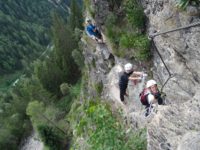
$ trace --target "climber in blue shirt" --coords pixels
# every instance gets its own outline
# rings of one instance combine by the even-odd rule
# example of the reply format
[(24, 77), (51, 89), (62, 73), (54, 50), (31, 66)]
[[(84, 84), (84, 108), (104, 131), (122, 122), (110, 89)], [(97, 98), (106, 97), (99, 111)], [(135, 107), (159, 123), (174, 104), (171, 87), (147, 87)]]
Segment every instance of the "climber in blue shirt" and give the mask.
[(89, 36), (93, 39), (97, 41), (98, 42), (103, 42), (101, 33), (99, 31), (96, 27), (97, 26), (93, 25), (91, 20), (89, 18), (87, 21), (88, 24), (86, 28), (86, 32), (88, 35)]

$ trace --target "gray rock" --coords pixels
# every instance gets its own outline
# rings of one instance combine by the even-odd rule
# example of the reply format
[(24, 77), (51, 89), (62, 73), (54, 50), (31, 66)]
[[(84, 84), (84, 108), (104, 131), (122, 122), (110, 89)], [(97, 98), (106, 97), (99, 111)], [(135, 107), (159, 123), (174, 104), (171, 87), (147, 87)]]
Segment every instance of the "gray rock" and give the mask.
[(191, 6), (187, 6), (186, 11), (188, 15), (194, 16), (198, 16), (200, 13), (200, 12), (197, 7)]
[(178, 150), (188, 150), (190, 149), (195, 150), (199, 150), (200, 148), (200, 132), (196, 132), (195, 131), (187, 133), (183, 136), (183, 137), (177, 149)]
[(149, 15), (150, 14), (150, 10), (149, 9), (145, 9), (144, 11), (145, 15)]
[[(169, 106), (161, 107), (158, 112), (153, 118), (148, 125), (148, 149), (150, 150), (171, 149), (186, 150), (200, 149), (199, 143), (200, 119), (200, 93), (199, 95), (200, 86), (200, 27), (198, 26), (179, 31), (168, 33), (167, 36), (159, 36), (154, 38), (157, 47), (168, 69), (174, 75), (166, 84), (163, 89), (167, 96), (167, 100), (171, 103)], [(163, 5), (162, 9), (158, 9), (162, 5), (156, 0), (146, 0), (146, 7), (152, 12), (156, 12), (148, 14), (149, 22), (149, 28), (152, 28), (160, 32), (180, 27), (186, 25), (192, 22), (198, 22), (200, 21), (199, 17), (195, 17), (199, 14), (198, 8), (192, 6), (188, 6), (186, 12), (180, 12), (174, 7), (176, 2), (175, 0), (163, 0)], [(159, 86), (162, 86), (169, 76), (167, 71), (158, 54), (154, 50), (154, 78), (159, 82)]]

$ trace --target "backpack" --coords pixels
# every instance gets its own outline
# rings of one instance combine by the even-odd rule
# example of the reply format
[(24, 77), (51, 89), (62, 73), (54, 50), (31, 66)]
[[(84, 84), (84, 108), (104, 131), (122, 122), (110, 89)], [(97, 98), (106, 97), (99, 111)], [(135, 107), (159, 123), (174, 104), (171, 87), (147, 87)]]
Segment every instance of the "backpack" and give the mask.
[(149, 93), (147, 88), (144, 88), (142, 92), (139, 94), (140, 100), (143, 105), (148, 105), (147, 98), (147, 96)]

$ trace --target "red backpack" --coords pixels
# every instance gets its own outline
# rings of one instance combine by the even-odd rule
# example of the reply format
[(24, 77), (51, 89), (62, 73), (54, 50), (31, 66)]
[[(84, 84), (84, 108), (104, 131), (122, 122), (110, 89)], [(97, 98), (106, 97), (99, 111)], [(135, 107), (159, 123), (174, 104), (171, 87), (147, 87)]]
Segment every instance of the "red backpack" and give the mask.
[(147, 96), (149, 93), (147, 88), (144, 88), (142, 92), (139, 94), (140, 100), (143, 105), (148, 105), (147, 98)]

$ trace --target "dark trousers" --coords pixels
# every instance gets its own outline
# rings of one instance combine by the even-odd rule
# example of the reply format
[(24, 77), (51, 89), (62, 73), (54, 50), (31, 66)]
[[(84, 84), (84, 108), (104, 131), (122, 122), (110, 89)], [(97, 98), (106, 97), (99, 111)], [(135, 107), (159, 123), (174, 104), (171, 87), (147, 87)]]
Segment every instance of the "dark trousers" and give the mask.
[(120, 97), (121, 101), (124, 101), (124, 96), (126, 93), (126, 89), (124, 90), (125, 89), (120, 89)]
[(96, 38), (101, 39), (102, 39), (102, 35), (101, 34), (98, 30), (96, 30), (95, 35)]

